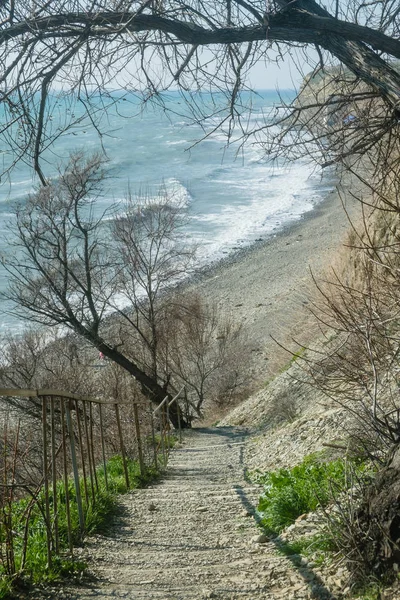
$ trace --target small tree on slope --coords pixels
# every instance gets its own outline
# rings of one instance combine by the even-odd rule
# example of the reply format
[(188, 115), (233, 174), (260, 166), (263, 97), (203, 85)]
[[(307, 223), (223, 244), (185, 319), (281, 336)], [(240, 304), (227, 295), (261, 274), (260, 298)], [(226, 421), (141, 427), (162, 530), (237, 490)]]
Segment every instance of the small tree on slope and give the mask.
[[(100, 156), (85, 157), (78, 153), (72, 156), (67, 168), (58, 179), (29, 197), (26, 203), (16, 208), (16, 240), (11, 243), (12, 250), (3, 261), (4, 265), (10, 276), (10, 286), (7, 295), (17, 306), (16, 313), (21, 317), (43, 325), (66, 327), (85, 339), (107, 357), (118, 364), (136, 378), (144, 395), (158, 405), (169, 394), (167, 382), (160, 382), (154, 369), (147, 370), (143, 365), (139, 365), (132, 353), (126, 354), (119, 344), (114, 343), (112, 330), (107, 319), (115, 303), (115, 296), (120, 293), (122, 280), (125, 291), (129, 277), (133, 278), (135, 265), (131, 265), (126, 278), (126, 265), (121, 258), (120, 249), (112, 240), (112, 229), (104, 223), (105, 213), (99, 217), (94, 217), (93, 205), (101, 190), (104, 177), (103, 160)], [(158, 244), (159, 256), (162, 257), (161, 246), (165, 243), (171, 244), (173, 233), (170, 229), (167, 236), (160, 226)], [(171, 406), (171, 421), (177, 425), (176, 405)]]

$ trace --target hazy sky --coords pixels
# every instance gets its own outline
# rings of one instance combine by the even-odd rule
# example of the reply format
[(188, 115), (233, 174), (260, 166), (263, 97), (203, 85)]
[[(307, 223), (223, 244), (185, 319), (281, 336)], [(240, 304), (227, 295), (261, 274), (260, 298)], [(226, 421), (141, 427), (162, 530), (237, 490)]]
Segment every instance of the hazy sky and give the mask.
[(303, 79), (304, 75), (310, 73), (318, 60), (318, 54), (311, 46), (307, 48), (307, 56), (303, 50), (296, 50), (293, 57), (287, 55), (284, 60), (279, 59), (279, 63), (275, 62), (278, 55), (273, 49), (269, 50), (268, 55), (271, 60), (268, 64), (261, 62), (254, 66), (250, 75), (250, 81), (252, 86), (256, 89), (295, 89), (299, 87)]
[(278, 88), (283, 89), (293, 89), (298, 87), (301, 82), (301, 78), (289, 59), (278, 64), (272, 63), (269, 64), (259, 63), (251, 70), (250, 79), (251, 86), (257, 89), (274, 89)]
[[(319, 57), (312, 47), (307, 48), (307, 55), (302, 48), (291, 48), (289, 52), (283, 43), (280, 48), (286, 53), (284, 58), (272, 47), (267, 50), (268, 62), (260, 61), (251, 69), (248, 82), (253, 89), (297, 89), (301, 85), (304, 75), (311, 72)], [(136, 87), (138, 81), (136, 77), (140, 70), (139, 58), (135, 58), (124, 68), (118, 73), (112, 84), (115, 88)], [(209, 72), (212, 80), (215, 70), (215, 59), (214, 54), (208, 47), (199, 48), (199, 58), (203, 68), (203, 74)], [(151, 54), (149, 58), (148, 72), (150, 76), (154, 75), (154, 80), (162, 80), (165, 73), (165, 66), (158, 57)], [(172, 84), (170, 89), (176, 89), (176, 83), (168, 80), (169, 74), (167, 74), (166, 82)], [(190, 76), (188, 86), (190, 87)], [(194, 83), (193, 88), (197, 87)]]

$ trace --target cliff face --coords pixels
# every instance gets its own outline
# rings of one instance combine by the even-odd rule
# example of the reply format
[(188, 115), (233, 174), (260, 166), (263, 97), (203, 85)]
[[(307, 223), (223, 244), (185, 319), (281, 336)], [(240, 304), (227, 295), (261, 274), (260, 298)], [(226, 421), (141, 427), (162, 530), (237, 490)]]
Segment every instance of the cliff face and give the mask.
[[(366, 155), (373, 154), (387, 134), (395, 129), (393, 117), (384, 101), (374, 89), (361, 81), (343, 67), (337, 66), (318, 70), (306, 76), (290, 112), (286, 125), (289, 132), (294, 130), (298, 131), (298, 146), (303, 147), (306, 154), (313, 154), (321, 164), (344, 164), (348, 166), (354, 166), (356, 160), (364, 159)], [(400, 60), (392, 65), (399, 71)], [(315, 152), (316, 146), (322, 156), (318, 157)]]
[(233, 410), (218, 424), (222, 426), (231, 425), (246, 427), (255, 434), (248, 447), (247, 464), (250, 469), (273, 470), (282, 467), (291, 467), (299, 463), (306, 455), (323, 450), (326, 443), (345, 445), (347, 440), (346, 424), (349, 430), (351, 423), (351, 416), (331, 398), (313, 386), (300, 364), (293, 363), (284, 373), (279, 375), (269, 384)]

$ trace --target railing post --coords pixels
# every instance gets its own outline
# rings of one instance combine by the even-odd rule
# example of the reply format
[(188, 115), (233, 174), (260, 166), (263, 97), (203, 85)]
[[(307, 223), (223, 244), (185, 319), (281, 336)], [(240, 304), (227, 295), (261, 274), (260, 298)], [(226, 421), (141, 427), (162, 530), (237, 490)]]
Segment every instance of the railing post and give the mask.
[(4, 504), (2, 508), (3, 515), (3, 519), (5, 523), (5, 543), (6, 563), (7, 573), (13, 575), (15, 574), (15, 560), (13, 544), (13, 533), (12, 535), (13, 527), (12, 520), (11, 497), (11, 491), (8, 482), (9, 478), (8, 467), (8, 422), (9, 416), (8, 414), (4, 424), (3, 452), (4, 466)]
[(170, 450), (170, 431), (169, 412), (169, 403), (167, 400), (166, 405), (166, 417), (165, 422), (167, 442), (167, 456), (169, 456)]
[(50, 398), (51, 430), (51, 450), (52, 472), (53, 501), (54, 532), (55, 544), (55, 551), (57, 555), (59, 552), (59, 542), (58, 519), (58, 509), (57, 486), (56, 458), (57, 455), (56, 450), (56, 444), (55, 419), (55, 415), (54, 398), (52, 395)]
[(137, 403), (134, 401), (133, 405), (135, 425), (137, 441), (140, 472), (141, 476), (144, 476), (145, 472), (143, 457), (142, 445), (140, 427), (139, 417)]
[(92, 402), (90, 402), (89, 405), (90, 427), (89, 429), (90, 433), (90, 443), (92, 459), (94, 479), (96, 487), (96, 491), (98, 492), (99, 486), (98, 487), (98, 482), (96, 468), (96, 460), (94, 450), (93, 428), (93, 411)]
[(88, 417), (86, 408), (86, 404), (83, 400), (82, 404), (83, 406), (84, 426), (86, 442), (86, 446), (88, 458), (89, 466), (89, 472), (91, 488), (92, 500), (94, 503), (95, 499), (94, 478), (94, 474), (93, 472), (95, 467), (93, 463), (91, 452), (91, 448), (89, 436)]
[(182, 441), (182, 436), (181, 417), (181, 411), (178, 401), (177, 403), (177, 410), (178, 424), (179, 438), (180, 444)]
[(62, 437), (63, 459), (63, 473), (64, 477), (65, 497), (65, 504), (67, 520), (68, 541), (71, 554), (73, 554), (72, 533), (72, 529), (70, 509), (70, 498), (69, 491), (68, 470), (67, 460), (66, 437), (65, 414), (65, 402), (62, 398), (61, 403), (61, 419)]
[(52, 567), (51, 532), (50, 518), (49, 495), (48, 466), (47, 451), (47, 398), (42, 396), (42, 424), (43, 446), (43, 477), (44, 483), (45, 505), (46, 531), (46, 540), (47, 552), (48, 566)]
[(156, 439), (155, 432), (154, 416), (153, 411), (151, 405), (149, 406), (150, 410), (151, 424), (152, 441), (154, 456), (154, 464), (157, 471), (158, 469), (158, 455)]
[(77, 503), (79, 519), (80, 529), (82, 534), (84, 533), (85, 527), (84, 517), (80, 487), (79, 475), (77, 463), (75, 444), (73, 425), (71, 414), (68, 401), (65, 406), (66, 412), (67, 425), (69, 436), (73, 471)]
[(105, 446), (104, 438), (103, 421), (102, 407), (101, 403), (98, 404), (99, 408), (100, 432), (101, 437), (102, 455), (105, 482), (106, 489), (108, 490), (108, 482), (107, 467), (106, 463)]
[(189, 403), (187, 393), (186, 387), (184, 390), (184, 394), (185, 404), (186, 414), (185, 419), (188, 424), (189, 422)]
[(81, 458), (82, 470), (84, 489), (86, 503), (87, 505), (89, 501), (89, 497), (87, 483), (87, 477), (85, 461), (84, 455), (85, 451), (84, 447), (83, 440), (80, 415), (78, 402), (79, 401), (75, 400), (75, 407), (77, 424), (80, 450)]
[(165, 412), (164, 407), (163, 405), (160, 417), (160, 425), (161, 445), (163, 457), (163, 466), (165, 467), (167, 462), (166, 457), (165, 436), (164, 438), (165, 430), (164, 431), (165, 422), (164, 424), (165, 418)]
[(113, 406), (115, 406), (115, 410), (118, 430), (119, 434), (120, 441), (120, 445), (122, 458), (125, 477), (127, 488), (128, 490), (130, 487), (129, 476), (127, 466), (125, 450), (121, 425), (119, 411), (119, 407), (117, 403)]

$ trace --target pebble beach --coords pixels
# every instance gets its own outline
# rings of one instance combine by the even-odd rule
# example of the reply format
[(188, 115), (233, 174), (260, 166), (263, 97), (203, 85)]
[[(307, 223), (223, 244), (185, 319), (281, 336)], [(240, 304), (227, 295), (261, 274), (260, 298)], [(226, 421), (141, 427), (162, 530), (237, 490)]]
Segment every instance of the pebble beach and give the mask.
[(284, 228), (281, 232), (240, 251), (231, 257), (209, 268), (199, 281), (195, 280), (189, 287), (199, 292), (205, 300), (217, 303), (224, 313), (233, 317), (234, 321), (242, 324), (253, 356), (254, 377), (267, 379), (273, 375), (290, 359), (290, 355), (278, 346), (274, 339), (285, 345), (290, 344), (293, 339), (306, 344), (312, 337), (310, 313), (308, 309), (313, 290), (311, 272), (316, 278), (329, 271), (330, 267), (337, 259), (345, 242), (350, 225), (349, 218), (356, 220), (361, 204), (352, 197), (357, 191), (358, 182), (348, 177), (343, 177), (339, 191), (333, 191), (319, 204), (295, 223)]

